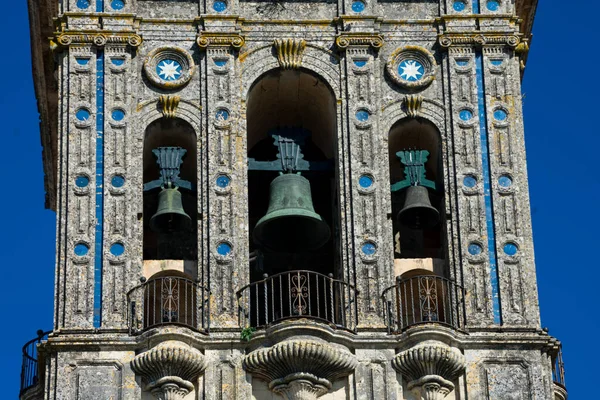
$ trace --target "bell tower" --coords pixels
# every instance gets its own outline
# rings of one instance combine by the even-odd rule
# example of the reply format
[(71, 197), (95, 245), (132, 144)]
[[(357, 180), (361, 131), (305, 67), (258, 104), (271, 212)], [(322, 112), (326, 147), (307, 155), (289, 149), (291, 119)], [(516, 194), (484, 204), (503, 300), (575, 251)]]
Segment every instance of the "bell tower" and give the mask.
[(195, 400), (339, 399), (364, 400), (567, 399), (559, 342), (541, 329), (530, 218), (521, 95), (536, 1), (471, 0), (288, 0), (276, 1), (226, 0), (29, 0), (35, 83), (40, 113), (48, 206), (58, 213), (54, 326), (25, 345), (20, 399), (69, 400), (124, 399)]

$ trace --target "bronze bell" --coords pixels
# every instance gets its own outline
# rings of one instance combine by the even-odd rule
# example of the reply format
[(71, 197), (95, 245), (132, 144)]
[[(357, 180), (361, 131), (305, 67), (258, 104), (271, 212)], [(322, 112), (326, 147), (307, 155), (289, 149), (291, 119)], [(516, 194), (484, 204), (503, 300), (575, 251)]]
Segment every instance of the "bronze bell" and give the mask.
[(427, 188), (423, 186), (410, 186), (407, 190), (404, 205), (397, 216), (398, 222), (403, 225), (413, 229), (424, 229), (433, 227), (439, 223), (439, 213), (437, 209), (433, 207), (430, 202)]
[(313, 250), (322, 246), (329, 240), (330, 230), (319, 214), (314, 211), (309, 181), (301, 175), (295, 174), (283, 174), (274, 179), (270, 185), (270, 196), (268, 209), (266, 215), (259, 220), (253, 232), (253, 238), (256, 243), (273, 250), (283, 252), (296, 252), (304, 250)]
[(151, 217), (150, 224), (150, 228), (154, 231), (161, 233), (190, 230), (192, 221), (189, 215), (184, 211), (182, 203), (182, 196), (177, 187), (163, 187), (158, 196), (158, 205), (157, 212)]

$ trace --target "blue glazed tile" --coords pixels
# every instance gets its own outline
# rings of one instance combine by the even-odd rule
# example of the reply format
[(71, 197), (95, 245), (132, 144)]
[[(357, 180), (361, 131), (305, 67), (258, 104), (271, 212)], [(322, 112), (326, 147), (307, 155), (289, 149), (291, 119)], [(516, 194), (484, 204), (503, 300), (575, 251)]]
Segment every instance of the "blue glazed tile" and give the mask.
[(468, 121), (472, 119), (473, 115), (471, 111), (467, 109), (464, 109), (459, 112), (459, 118), (464, 121)]
[(464, 59), (457, 59), (455, 61), (457, 65), (462, 67), (467, 66), (468, 66), (469, 62), (468, 60)]
[(77, 110), (75, 115), (77, 120), (84, 122), (84, 121), (88, 121), (90, 117), (90, 113), (87, 109), (81, 108)]
[(517, 254), (518, 250), (518, 247), (513, 243), (507, 243), (503, 246), (503, 250), (505, 254), (509, 256), (513, 256)]
[(221, 0), (215, 0), (213, 3), (213, 10), (219, 13), (224, 12), (227, 8), (227, 4), (225, 1)]
[(370, 188), (373, 184), (373, 178), (367, 175), (362, 175), (359, 179), (359, 185), (363, 188)]
[(353, 62), (355, 66), (359, 67), (363, 67), (367, 64), (367, 60), (354, 60)]
[(87, 244), (81, 243), (79, 243), (75, 245), (74, 250), (75, 255), (80, 256), (84, 256), (88, 254), (89, 250), (89, 246)]
[(124, 0), (112, 0), (111, 4), (111, 8), (114, 10), (121, 10), (124, 8), (125, 4)]
[(482, 246), (480, 244), (472, 242), (468, 246), (468, 253), (475, 256), (481, 254), (483, 250)]
[(219, 175), (216, 180), (216, 183), (218, 187), (222, 188), (226, 188), (230, 185), (230, 181), (231, 181), (229, 177), (225, 175)]
[(366, 4), (362, 1), (358, 0), (354, 0), (356, 1), (353, 1), (351, 7), (353, 12), (357, 13), (361, 13), (365, 10), (366, 6)]
[(423, 65), (419, 61), (411, 59), (407, 59), (400, 62), (398, 66), (398, 71), (400, 78), (406, 81), (410, 82), (414, 82), (420, 80), (423, 76), (425, 71)]
[(501, 175), (498, 179), (498, 183), (501, 187), (506, 188), (508, 188), (512, 186), (513, 181), (511, 177), (507, 175)]
[(76, 177), (75, 181), (75, 185), (80, 188), (84, 188), (88, 186), (89, 184), (89, 179), (87, 176), (83, 175), (80, 175)]
[(90, 5), (90, 1), (88, 0), (77, 0), (77, 2), (76, 4), (79, 9), (87, 9)]
[(495, 60), (491, 60), (490, 63), (495, 66), (499, 66), (503, 64), (503, 60), (501, 59), (493, 59)]
[(159, 62), (156, 67), (156, 72), (160, 78), (166, 81), (174, 81), (178, 79), (182, 74), (182, 69), (181, 65), (178, 61), (170, 59), (164, 59)]
[(228, 60), (224, 59), (215, 59), (217, 60), (213, 60), (215, 65), (219, 67), (223, 67), (228, 64)]
[(486, 8), (490, 11), (496, 11), (499, 9), (500, 5), (499, 1), (495, 0), (488, 0), (486, 3)]
[(228, 110), (224, 109), (218, 109), (215, 115), (215, 118), (219, 121), (224, 121), (228, 120), (230, 115), (229, 114)]
[(477, 181), (476, 177), (471, 175), (468, 175), (464, 177), (463, 181), (463, 185), (468, 188), (472, 188), (476, 186), (477, 185)]
[(502, 121), (506, 120), (507, 116), (507, 114), (504, 110), (500, 109), (496, 109), (493, 114), (495, 120)]
[(114, 243), (110, 248), (110, 253), (115, 256), (120, 256), (125, 253), (125, 248), (123, 244), (121, 243)]
[(125, 61), (125, 59), (123, 58), (112, 58), (111, 61), (112, 64), (116, 66), (120, 66), (124, 65)]
[(466, 6), (465, 2), (461, 1), (454, 1), (453, 5), (453, 9), (458, 12), (461, 12), (465, 10)]
[(111, 185), (116, 188), (118, 188), (123, 187), (125, 183), (125, 179), (123, 176), (119, 175), (116, 175), (112, 177), (111, 181)]
[(121, 121), (123, 120), (125, 116), (125, 112), (121, 109), (117, 109), (113, 110), (111, 115), (113, 120), (117, 121)]
[(90, 58), (84, 57), (77, 57), (76, 60), (77, 64), (84, 66), (89, 64)]
[(368, 111), (363, 109), (359, 110), (358, 110), (355, 115), (356, 119), (361, 122), (365, 122), (369, 119), (370, 115)]
[(217, 247), (217, 253), (222, 256), (226, 256), (230, 254), (232, 250), (232, 249), (231, 245), (225, 242), (221, 242)]
[(370, 256), (374, 255), (377, 249), (375, 243), (371, 242), (367, 242), (363, 244), (362, 249), (363, 254)]

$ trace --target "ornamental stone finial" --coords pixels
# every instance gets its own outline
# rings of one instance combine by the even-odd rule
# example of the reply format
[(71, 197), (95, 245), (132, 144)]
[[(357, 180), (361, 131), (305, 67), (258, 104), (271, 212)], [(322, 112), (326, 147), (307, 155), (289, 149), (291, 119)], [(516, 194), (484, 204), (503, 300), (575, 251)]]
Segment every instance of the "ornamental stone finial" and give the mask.
[(157, 400), (181, 400), (194, 389), (193, 383), (206, 367), (203, 355), (198, 350), (178, 341), (165, 341), (150, 350), (135, 357), (131, 363), (132, 370), (138, 375), (142, 376), (147, 383), (146, 390), (150, 391)]
[(426, 341), (400, 353), (392, 360), (393, 367), (407, 378), (409, 390), (412, 390), (424, 400), (443, 400), (454, 388), (453, 381), (464, 371), (466, 364), (465, 358), (459, 350), (438, 341)]
[(290, 400), (314, 400), (328, 392), (332, 385), (332, 381), (352, 373), (357, 365), (356, 359), (350, 352), (339, 349), (326, 343), (313, 340), (289, 340), (277, 344), (271, 347), (259, 349), (251, 353), (245, 358), (244, 365), (248, 372), (269, 382), (269, 387), (273, 392), (281, 395)]

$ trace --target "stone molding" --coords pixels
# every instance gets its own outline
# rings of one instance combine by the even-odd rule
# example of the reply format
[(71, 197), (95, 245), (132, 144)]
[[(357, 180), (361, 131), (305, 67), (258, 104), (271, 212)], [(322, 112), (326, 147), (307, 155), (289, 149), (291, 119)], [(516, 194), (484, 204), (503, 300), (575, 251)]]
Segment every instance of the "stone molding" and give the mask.
[(107, 44), (115, 44), (128, 45), (135, 48), (140, 47), (143, 38), (135, 33), (129, 32), (114, 33), (114, 32), (98, 30), (99, 31), (68, 31), (55, 33), (55, 37), (50, 40), (51, 46), (53, 49), (59, 46), (67, 47), (71, 45), (94, 45), (99, 47), (103, 47)]
[(206, 364), (203, 355), (196, 349), (180, 341), (170, 340), (161, 343), (155, 347), (135, 357), (131, 362), (131, 368), (138, 375), (142, 376), (147, 383), (146, 390), (150, 391), (157, 400), (181, 400), (194, 389), (193, 382), (204, 371)]
[(512, 48), (517, 47), (521, 41), (521, 34), (499, 33), (489, 33), (473, 32), (471, 33), (448, 33), (439, 35), (438, 38), (439, 43), (442, 48), (447, 48), (455, 46), (474, 46), (497, 45), (505, 45)]
[(342, 350), (326, 343), (313, 340), (288, 340), (277, 344), (271, 347), (258, 349), (247, 355), (244, 361), (244, 367), (250, 373), (269, 382), (269, 387), (273, 392), (281, 395), (290, 400), (303, 400), (316, 399), (329, 391), (334, 380), (351, 374), (358, 364), (356, 358), (350, 352)]
[(454, 388), (453, 381), (466, 369), (466, 361), (464, 356), (457, 348), (451, 347), (441, 342), (432, 340), (421, 343), (407, 350), (400, 352), (392, 361), (392, 366), (408, 379), (408, 389), (413, 391), (425, 400), (443, 400)]
[(197, 38), (197, 43), (200, 48), (205, 49), (210, 46), (231, 47), (238, 49), (245, 45), (245, 41), (244, 37), (234, 32), (201, 32)]
[(382, 35), (369, 33), (356, 33), (350, 34), (342, 33), (336, 38), (335, 43), (338, 48), (342, 50), (346, 50), (349, 46), (369, 46), (375, 49), (378, 49), (382, 47), (384, 43), (384, 39)]

